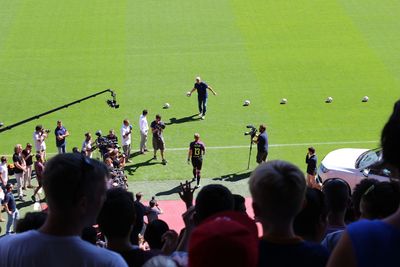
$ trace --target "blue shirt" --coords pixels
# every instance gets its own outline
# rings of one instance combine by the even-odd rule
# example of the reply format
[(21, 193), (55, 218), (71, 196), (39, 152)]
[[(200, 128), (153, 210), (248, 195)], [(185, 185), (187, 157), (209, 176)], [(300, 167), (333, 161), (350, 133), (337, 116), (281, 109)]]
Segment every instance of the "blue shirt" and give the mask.
[(258, 152), (268, 152), (268, 137), (266, 131), (265, 131), (259, 135), (257, 144)]
[(201, 83), (196, 83), (194, 84), (194, 88), (196, 88), (198, 93), (198, 97), (201, 98), (206, 98), (208, 97), (208, 93), (207, 91), (208, 85), (204, 82), (199, 82)]
[(55, 131), (56, 139), (56, 146), (59, 147), (65, 145), (66, 141), (64, 137), (62, 140), (60, 140), (58, 139), (57, 136), (64, 135), (66, 134), (67, 130), (64, 126), (61, 126), (61, 128), (56, 127)]
[(388, 267), (395, 266), (399, 266), (400, 258), (400, 230), (391, 225), (379, 220), (367, 221), (369, 220), (361, 220), (348, 226), (347, 231), (350, 238), (355, 255), (357, 264), (360, 267), (373, 267), (383, 266)]
[(15, 199), (12, 193), (13, 192), (7, 192), (4, 199), (3, 204), (7, 204), (9, 210), (13, 212), (16, 210), (16, 204)]

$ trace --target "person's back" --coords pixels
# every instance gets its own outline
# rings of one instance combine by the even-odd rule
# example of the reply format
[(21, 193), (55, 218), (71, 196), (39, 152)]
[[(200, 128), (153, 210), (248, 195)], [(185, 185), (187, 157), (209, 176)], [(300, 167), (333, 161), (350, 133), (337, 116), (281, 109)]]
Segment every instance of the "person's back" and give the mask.
[[(0, 266), (41, 266), (127, 266), (122, 257), (115, 253), (92, 245), (84, 241), (79, 237), (84, 227), (94, 224), (98, 213), (103, 202), (106, 186), (107, 169), (104, 164), (75, 153), (57, 155), (47, 162), (43, 177), (43, 185), (48, 205), (48, 215), (44, 224), (38, 231), (34, 230), (2, 238), (0, 244)], [(67, 183), (69, 188), (64, 188)]]
[(328, 251), (319, 244), (306, 241), (295, 235), (293, 227), (293, 222), (295, 217), (300, 211), (305, 201), (306, 183), (304, 175), (300, 169), (290, 163), (282, 161), (270, 161), (264, 164), (260, 164), (253, 172), (249, 180), (250, 190), (253, 200), (253, 206), (255, 215), (262, 224), (264, 232), (264, 235), (259, 245), (259, 266), (282, 266), (286, 267), (295, 266), (325, 266), (329, 256)]

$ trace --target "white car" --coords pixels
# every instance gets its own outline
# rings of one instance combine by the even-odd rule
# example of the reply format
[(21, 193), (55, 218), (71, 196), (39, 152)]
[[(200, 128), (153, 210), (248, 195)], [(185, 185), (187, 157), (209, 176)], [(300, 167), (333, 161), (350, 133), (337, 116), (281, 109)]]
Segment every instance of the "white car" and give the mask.
[(381, 149), (374, 149), (370, 150), (366, 149), (344, 148), (329, 152), (322, 161), (318, 169), (318, 178), (322, 183), (329, 178), (340, 178), (348, 182), (351, 188), (354, 189), (355, 185), (359, 183), (362, 179), (371, 178), (381, 181), (390, 181), (390, 171), (381, 164), (380, 164), (382, 157), (382, 153)]

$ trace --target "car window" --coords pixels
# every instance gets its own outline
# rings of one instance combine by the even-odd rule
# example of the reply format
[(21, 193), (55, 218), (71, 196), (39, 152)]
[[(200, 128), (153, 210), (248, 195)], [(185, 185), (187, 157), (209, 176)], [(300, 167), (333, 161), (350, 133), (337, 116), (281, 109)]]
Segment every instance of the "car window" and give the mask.
[(372, 150), (369, 150), (360, 155), (356, 162), (356, 168), (358, 169), (362, 169), (366, 168), (371, 165), (375, 163), (381, 159), (381, 149), (376, 149)]

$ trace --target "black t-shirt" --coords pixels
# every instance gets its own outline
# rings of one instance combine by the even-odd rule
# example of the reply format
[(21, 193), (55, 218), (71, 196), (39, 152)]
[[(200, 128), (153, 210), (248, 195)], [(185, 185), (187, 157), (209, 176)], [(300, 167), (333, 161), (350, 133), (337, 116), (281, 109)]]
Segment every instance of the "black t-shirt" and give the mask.
[(266, 131), (265, 131), (259, 135), (257, 145), (258, 152), (268, 152), (268, 137)]
[[(14, 163), (19, 163), (21, 165), (23, 164), (23, 160), (22, 155), (18, 154), (19, 153), (14, 153), (13, 158), (14, 165), (16, 164)], [(16, 166), (15, 165), (14, 172), (17, 173), (22, 173), (23, 171), (24, 170), (20, 169)]]
[(33, 164), (33, 158), (31, 152), (33, 151), (29, 151), (29, 154), (28, 152), (25, 148), (22, 152), (22, 154), (25, 159), (26, 165), (29, 166)]
[(164, 122), (160, 121), (157, 124), (157, 121), (153, 121), (150, 126), (153, 129), (157, 129), (157, 131), (153, 132), (153, 137), (156, 138), (162, 139), (163, 137), (162, 133), (165, 128), (165, 126)]
[(309, 158), (307, 153), (306, 157), (307, 169), (307, 173), (313, 175), (316, 173), (317, 163), (317, 156), (315, 154), (310, 157)]
[(205, 82), (201, 82), (199, 83), (195, 83), (194, 86), (197, 90), (198, 94), (199, 99), (200, 98), (206, 98), (208, 96), (208, 92), (207, 91), (208, 86)]

